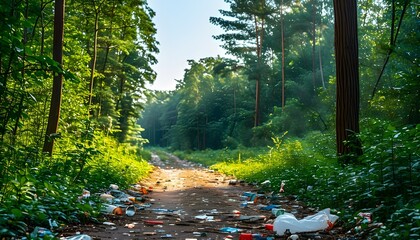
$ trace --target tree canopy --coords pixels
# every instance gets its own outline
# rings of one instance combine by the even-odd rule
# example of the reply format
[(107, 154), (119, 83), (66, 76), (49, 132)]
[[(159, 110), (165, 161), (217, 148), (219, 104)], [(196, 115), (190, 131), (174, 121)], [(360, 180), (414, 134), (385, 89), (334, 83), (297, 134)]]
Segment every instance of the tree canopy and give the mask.
[[(190, 61), (190, 66), (174, 91), (170, 92), (158, 102), (153, 102), (153, 107), (147, 107), (140, 121), (148, 136), (154, 135), (146, 122), (156, 122), (163, 128), (153, 128), (164, 141), (156, 140), (156, 144), (183, 149), (199, 149), (228, 147), (241, 145), (248, 146), (264, 145), (270, 142), (272, 137), (288, 131), (291, 136), (301, 137), (312, 131), (335, 131), (335, 126), (345, 122), (350, 116), (344, 115), (336, 121), (336, 110), (354, 108), (350, 111), (356, 125), (359, 121), (358, 110), (362, 119), (380, 116), (399, 125), (418, 123), (419, 109), (415, 100), (419, 93), (416, 77), (419, 69), (415, 67), (418, 46), (411, 45), (419, 39), (414, 35), (416, 7), (408, 2), (382, 1), (364, 1), (356, 5), (351, 24), (356, 27), (351, 35), (344, 25), (337, 27), (334, 21), (339, 15), (338, 6), (333, 6), (332, 2), (319, 0), (305, 1), (250, 1), (228, 0), (230, 10), (220, 10), (222, 17), (210, 17), (209, 22), (222, 28), (226, 32), (213, 37), (222, 41), (224, 49), (233, 55), (235, 59), (211, 58)], [(351, 73), (358, 78), (352, 91), (346, 86), (339, 88), (342, 76), (349, 76), (350, 72), (338, 73), (335, 65), (350, 54), (355, 54), (355, 61), (360, 61), (360, 67), (354, 68)], [(357, 45), (346, 53), (337, 52), (338, 48), (334, 46), (334, 36), (341, 32), (355, 37), (352, 41)], [(156, 107), (162, 110), (170, 109), (172, 118), (153, 118), (148, 111)], [(359, 132), (358, 128), (341, 125), (344, 132)], [(346, 95), (346, 101), (336, 104), (336, 92), (342, 96)], [(337, 145), (349, 144), (350, 139), (339, 137)], [(388, 59), (390, 54), (391, 49), (391, 60), (382, 72), (384, 59)], [(211, 137), (217, 125), (218, 138)], [(341, 146), (337, 152), (346, 153)], [(349, 66), (348, 62), (343, 62), (340, 66)], [(384, 107), (385, 101), (394, 103)], [(348, 136), (341, 133), (336, 133), (340, 136)], [(377, 84), (378, 76), (382, 80)], [(394, 69), (399, 69), (397, 76)]]

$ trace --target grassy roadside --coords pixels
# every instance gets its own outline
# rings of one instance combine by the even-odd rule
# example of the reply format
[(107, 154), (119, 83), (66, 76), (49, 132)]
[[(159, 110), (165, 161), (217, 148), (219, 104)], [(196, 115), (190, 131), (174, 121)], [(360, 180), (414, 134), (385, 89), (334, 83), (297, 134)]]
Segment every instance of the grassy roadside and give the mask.
[[(353, 164), (345, 165), (339, 164), (335, 154), (334, 136), (317, 133), (309, 135), (304, 139), (285, 139), (281, 137), (273, 138), (273, 145), (265, 149), (252, 149), (248, 148), (233, 150), (211, 150), (187, 152), (176, 152), (175, 155), (188, 160), (200, 163), (218, 171), (249, 182), (260, 183), (267, 180), (271, 181), (270, 190), (275, 191), (279, 190), (281, 182), (285, 183), (286, 194), (295, 195), (311, 207), (326, 208), (331, 208), (339, 215), (344, 227), (351, 231), (367, 232), (372, 239), (411, 239), (420, 237), (420, 164), (419, 153), (412, 150), (419, 149), (419, 127), (398, 130), (391, 127), (368, 130), (369, 137), (361, 136), (365, 144), (364, 155)], [(358, 215), (363, 212), (372, 214), (373, 218), (371, 224), (359, 224), (363, 219)], [(371, 229), (372, 224), (377, 224), (383, 226)]]
[[(59, 226), (74, 223), (82, 223), (94, 221), (100, 215), (101, 205), (97, 194), (102, 193), (109, 188), (110, 184), (116, 184), (122, 189), (126, 189), (131, 185), (146, 177), (153, 168), (148, 162), (151, 153), (127, 144), (121, 144), (111, 137), (103, 136), (93, 137), (91, 141), (81, 142), (76, 140), (59, 142), (58, 153), (51, 157), (43, 155), (27, 155), (28, 150), (24, 147), (7, 148), (7, 151), (0, 152), (0, 157), (6, 164), (2, 165), (1, 171), (9, 174), (1, 176), (0, 189), (0, 239), (17, 239), (30, 233), (37, 227), (43, 227), (54, 230), (50, 224), (50, 220), (56, 222)], [(82, 198), (82, 193), (87, 190), (91, 193), (91, 198)], [(15, 163), (26, 161), (24, 169)], [(28, 236), (33, 240), (37, 237)]]

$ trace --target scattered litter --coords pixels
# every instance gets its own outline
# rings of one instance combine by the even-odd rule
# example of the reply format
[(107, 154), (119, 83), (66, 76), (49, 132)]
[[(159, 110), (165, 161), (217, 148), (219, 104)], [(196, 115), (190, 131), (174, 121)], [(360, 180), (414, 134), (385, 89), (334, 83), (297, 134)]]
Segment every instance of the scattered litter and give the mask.
[(80, 234), (76, 235), (63, 238), (59, 238), (62, 240), (92, 240), (92, 237), (88, 236), (90, 235), (83, 234)]
[(281, 208), (274, 208), (271, 210), (273, 215), (277, 217), (285, 213), (285, 210)]
[(214, 216), (209, 216), (205, 214), (203, 215), (199, 215), (195, 216), (195, 219), (203, 220), (208, 221), (212, 221), (214, 220)]
[(249, 222), (264, 221), (266, 218), (266, 216), (262, 215), (256, 215), (248, 216), (242, 215), (244, 216), (240, 216), (234, 220)]
[(58, 225), (56, 221), (51, 219), (48, 219), (49, 224), (51, 229), (58, 227)]
[(294, 215), (290, 213), (285, 213), (277, 217), (274, 222), (274, 230), (278, 235), (283, 236), (287, 230), (291, 231), (289, 233), (311, 232), (328, 229), (332, 228), (334, 223), (338, 218), (338, 216), (330, 214), (330, 209), (327, 208), (319, 212), (314, 215), (308, 216), (300, 220), (296, 219)]
[(110, 214), (121, 215), (123, 214), (123, 210), (119, 207), (114, 205), (108, 204), (104, 204), (102, 209), (101, 211), (106, 214)]
[(241, 214), (242, 213), (238, 210), (233, 210), (232, 213), (234, 217), (239, 217)]
[(242, 231), (242, 230), (238, 228), (228, 227), (222, 227), (224, 228), (220, 228), (219, 231), (223, 233), (237, 233), (241, 231)]
[(123, 227), (131, 229), (135, 227), (136, 224), (132, 223), (128, 224), (124, 224), (126, 225)]
[(128, 208), (127, 206), (125, 213), (126, 211), (126, 215), (131, 217), (135, 215), (136, 211), (136, 208), (133, 206), (129, 206)]
[(266, 224), (264, 225), (266, 230), (273, 231), (273, 226), (274, 228), (273, 224)]
[(239, 240), (252, 240), (253, 238), (252, 233), (241, 233), (239, 237)]
[(298, 240), (299, 238), (299, 236), (295, 234), (294, 234), (290, 236), (286, 239), (289, 240)]
[(271, 183), (271, 181), (270, 180), (266, 180), (262, 182), (261, 185), (270, 185)]
[(103, 222), (104, 225), (113, 226), (117, 225), (116, 224), (111, 222)]
[(165, 214), (172, 213), (173, 211), (168, 209), (162, 208), (157, 208), (153, 209), (150, 209), (157, 214)]
[(235, 185), (239, 182), (237, 180), (229, 180), (229, 185)]
[(282, 180), (279, 192), (281, 193), (285, 192), (284, 191), (285, 182), (283, 181)]
[(254, 201), (256, 199), (257, 195), (256, 193), (248, 192), (244, 192), (241, 197), (242, 200), (250, 201)]
[[(111, 230), (119, 229), (120, 231), (112, 233), (138, 238), (140, 234), (147, 238), (196, 240), (201, 238), (212, 239), (214, 234), (218, 234), (217, 239), (230, 240), (234, 239), (245, 240), (273, 240), (275, 236), (283, 236), (282, 239), (295, 240), (301, 238), (306, 239), (310, 235), (312, 240), (319, 238), (322, 234), (315, 231), (330, 230), (338, 217), (330, 214), (330, 209), (325, 209), (314, 215), (308, 216), (300, 220), (296, 219), (295, 215), (299, 217), (315, 210), (305, 207), (297, 201), (297, 196), (280, 194), (285, 192), (285, 181), (281, 182), (280, 189), (273, 192), (274, 183), (269, 180), (247, 184), (242, 180), (233, 179), (229, 181), (229, 185), (244, 185), (261, 187), (257, 192), (254, 188), (242, 188), (230, 187), (223, 190), (223, 200), (216, 199), (211, 195), (204, 194), (200, 191), (193, 188), (206, 189), (201, 182), (184, 185), (190, 189), (180, 191), (179, 196), (191, 199), (178, 205), (168, 204), (172, 196), (167, 200), (159, 204), (162, 198), (158, 195), (145, 195), (153, 191), (153, 187), (145, 187), (139, 184), (133, 185), (127, 190), (121, 190), (117, 184), (111, 184), (106, 192), (95, 194), (104, 202), (101, 212), (108, 215), (124, 215), (128, 216), (106, 216), (111, 222), (103, 222), (102, 229)], [(176, 176), (170, 180), (160, 177), (156, 184), (159, 192), (166, 184), (172, 191), (172, 185), (177, 186), (178, 180), (184, 178)], [(372, 222), (372, 215), (368, 213), (358, 213), (359, 224)], [(93, 238), (79, 233), (77, 235), (60, 239), (69, 240), (89, 240)], [(224, 177), (201, 179), (213, 183), (227, 183)], [(127, 220), (136, 215), (144, 223), (136, 227), (138, 223)], [(190, 230), (176, 232), (172, 226), (187, 226)], [(83, 193), (78, 199), (91, 197), (90, 191), (83, 189)], [(54, 229), (54, 222), (50, 221), (50, 229)], [(54, 234), (50, 231), (45, 231), (45, 234)], [(307, 191), (312, 190), (312, 186), (308, 186)], [(174, 207), (173, 210), (165, 208), (169, 206)], [(218, 209), (210, 209), (215, 206), (221, 207)], [(205, 209), (200, 210), (196, 209), (201, 206)], [(194, 212), (185, 212), (193, 209)], [(189, 234), (187, 239), (185, 233)], [(329, 233), (334, 234), (335, 230)], [(337, 228), (339, 232), (342, 228)]]
[(164, 223), (163, 221), (155, 220), (146, 220), (145, 219), (144, 224), (149, 225), (163, 225)]
[(53, 239), (54, 235), (49, 229), (41, 227), (35, 227), (35, 228), (31, 234), (30, 235), (31, 239), (35, 239), (47, 237), (47, 236)]
[(116, 198), (110, 194), (109, 194), (104, 193), (100, 195), (100, 199), (105, 202), (112, 203), (114, 198)]
[(195, 236), (206, 237), (207, 235), (207, 233), (203, 232), (193, 232), (194, 237)]
[(260, 207), (261, 210), (265, 210), (270, 211), (275, 208), (280, 208), (280, 205), (276, 205), (272, 204), (271, 205), (263, 206)]
[(166, 238), (164, 239), (169, 238), (173, 238), (172, 234), (164, 234), (166, 235), (162, 235), (161, 238)]
[(372, 214), (370, 213), (364, 213), (362, 212), (357, 215), (362, 218), (361, 224), (362, 223), (371, 223), (372, 221)]
[(241, 202), (240, 206), (241, 208), (245, 208), (248, 207), (248, 202), (246, 201), (242, 201), (244, 202)]
[(119, 190), (111, 189), (108, 193), (112, 195), (114, 198), (112, 200), (113, 203), (129, 203), (132, 201), (129, 199), (133, 197)]
[(85, 189), (83, 189), (82, 195), (83, 196), (79, 197), (79, 201), (81, 198), (89, 198), (91, 194), (89, 193), (91, 192)]

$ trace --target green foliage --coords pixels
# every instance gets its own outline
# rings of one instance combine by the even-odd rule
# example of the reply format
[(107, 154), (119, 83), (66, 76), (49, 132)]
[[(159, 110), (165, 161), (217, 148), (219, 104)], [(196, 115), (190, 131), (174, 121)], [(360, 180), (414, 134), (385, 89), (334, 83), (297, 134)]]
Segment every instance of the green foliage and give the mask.
[(91, 146), (100, 153), (87, 164), (81, 177), (86, 184), (86, 188), (95, 192), (108, 187), (111, 184), (117, 184), (123, 189), (127, 188), (131, 184), (136, 183), (147, 175), (152, 169), (145, 159), (138, 155), (136, 151), (131, 150), (129, 144), (122, 144), (109, 137), (97, 137), (97, 142)]
[(3, 166), (3, 173), (0, 186), (1, 194), (0, 214), (2, 215), (0, 226), (2, 230), (1, 236), (15, 237), (25, 235), (26, 232), (34, 226), (42, 226), (49, 227), (49, 219), (64, 223), (85, 221), (97, 216), (98, 210), (82, 199), (78, 200), (84, 185), (74, 183), (63, 167), (60, 161), (55, 161), (44, 156), (38, 156), (38, 159), (34, 159), (27, 155), (27, 149), (18, 147), (14, 148), (5, 149), (1, 157), (6, 161), (12, 161), (17, 163), (25, 161), (24, 165), (16, 164)]
[[(164, 101), (160, 92), (157, 101), (150, 99), (140, 122), (146, 129), (146, 134), (151, 144), (175, 149), (188, 150), (221, 149), (225, 147), (234, 148), (241, 146), (255, 147), (268, 145), (272, 136), (287, 131), (291, 137), (304, 137), (315, 130), (329, 132), (335, 129), (335, 90), (336, 86), (334, 51), (333, 5), (331, 1), (284, 1), (282, 7), (280, 1), (267, 1), (255, 3), (239, 0), (228, 0), (230, 9), (221, 11), (222, 17), (211, 17), (210, 22), (222, 28), (226, 32), (214, 37), (223, 41), (225, 48), (234, 54), (238, 59), (216, 59), (210, 58), (189, 62), (190, 66), (174, 91), (166, 93)], [(418, 107), (419, 87), (417, 79), (418, 73), (418, 36), (415, 5), (409, 4), (403, 19), (398, 39), (393, 47), (389, 45), (389, 37), (391, 22), (390, 17), (392, 12), (391, 1), (366, 1), (359, 4), (360, 14), (360, 61), (361, 117), (379, 117), (383, 120), (392, 121), (396, 124), (417, 124), (420, 112)], [(260, 97), (261, 125), (253, 128), (255, 109), (255, 81), (259, 76), (261, 81)], [(392, 54), (375, 96), (371, 98), (372, 90), (387, 54), (391, 48)], [(257, 65), (256, 36), (262, 32), (264, 36), (261, 52), (261, 62)], [(285, 93), (282, 97), (281, 67), (282, 57), (285, 57)], [(285, 53), (281, 52), (281, 17), (284, 21)], [(401, 13), (403, 2), (397, 2), (396, 6), (397, 21)], [(281, 100), (284, 96), (286, 105), (281, 108)], [(284, 10), (280, 17), (280, 7)]]
[[(49, 223), (50, 219), (60, 223), (84, 222), (94, 220), (99, 214), (100, 204), (96, 198), (82, 199), (82, 189), (87, 189), (93, 193), (100, 192), (108, 188), (110, 184), (116, 184), (125, 189), (131, 184), (136, 183), (150, 172), (151, 167), (146, 160), (151, 156), (144, 151), (138, 152), (131, 145), (119, 143), (111, 137), (99, 134), (93, 134), (88, 132), (84, 134), (84, 142), (76, 140), (70, 143), (64, 138), (57, 141), (61, 152), (51, 158), (41, 155), (37, 155), (35, 150), (31, 156), (29, 149), (22, 147), (3, 147), (1, 157), (4, 161), (0, 169), (2, 173), (0, 189), (0, 212), (1, 218), (0, 222), (1, 236), (22, 236), (35, 226), (40, 226), (50, 228)], [(92, 201), (96, 202), (92, 206)]]
[(238, 161), (240, 162), (244, 159), (253, 158), (258, 156), (266, 150), (262, 148), (241, 148), (233, 149), (224, 148), (226, 149), (212, 150), (209, 149), (200, 151), (175, 151), (174, 154), (182, 159), (194, 162), (199, 163), (205, 166), (214, 166), (212, 165), (222, 162), (226, 162), (233, 163)]
[[(305, 109), (304, 105), (296, 99), (291, 99), (287, 105), (286, 105), (284, 110), (278, 107), (274, 107), (273, 112), (269, 115), (267, 120), (262, 126), (254, 128), (254, 138), (259, 139), (265, 139), (265, 145), (270, 144), (271, 139), (270, 138), (273, 134), (276, 135), (280, 134), (286, 130), (291, 136), (298, 137), (302, 137), (308, 134), (308, 130), (319, 130), (323, 129), (319, 122), (319, 113), (310, 112), (309, 109)], [(315, 123), (312, 127), (311, 123)]]
[(147, 161), (151, 159), (152, 152), (147, 149), (141, 148), (142, 149), (138, 149), (137, 154), (138, 158), (142, 159), (140, 160), (145, 160)]
[[(260, 183), (270, 179), (271, 185), (268, 190), (277, 193), (281, 183), (285, 183), (286, 194), (295, 195), (311, 207), (335, 208), (344, 224), (344, 228), (357, 232), (354, 227), (359, 224), (360, 218), (356, 216), (361, 212), (370, 212), (373, 217), (373, 223), (377, 224), (382, 223), (385, 227), (377, 228), (369, 234), (374, 239), (391, 239), (395, 238), (406, 239), (416, 238), (419, 233), (420, 165), (420, 125), (415, 126), (396, 128), (391, 123), (377, 119), (367, 119), (363, 124), (366, 131), (361, 134), (361, 138), (364, 144), (364, 154), (359, 165), (338, 165), (335, 154), (334, 139), (331, 135), (314, 132), (301, 140), (286, 139), (286, 132), (280, 137), (272, 137), (273, 144), (269, 147), (269, 151), (262, 151), (257, 155), (251, 155), (247, 156), (237, 155), (233, 159), (226, 156), (235, 156), (231, 150), (194, 152), (187, 155), (186, 159), (207, 164), (214, 163), (210, 167), (221, 172), (249, 182)], [(367, 225), (361, 227), (367, 229)]]
[[(194, 61), (189, 61), (190, 67), (185, 73), (184, 78), (177, 86), (177, 91), (167, 93), (156, 92), (154, 97), (149, 98), (142, 117), (138, 122), (146, 129), (144, 135), (148, 138), (151, 145), (183, 150), (202, 150), (207, 148), (218, 149), (228, 146), (251, 145), (250, 138), (252, 134), (252, 111), (247, 110), (252, 104), (248, 97), (247, 87), (249, 83), (243, 78), (242, 71), (238, 69), (232, 72), (230, 68), (237, 68), (236, 63), (219, 57), (215, 58), (210, 57)], [(239, 101), (239, 99), (246, 99), (246, 101)]]
[[(20, 238), (37, 226), (50, 228), (48, 219), (63, 223), (91, 221), (98, 215), (99, 204), (89, 204), (96, 199), (80, 199), (83, 189), (94, 191), (107, 188), (111, 182), (123, 187), (136, 182), (150, 171), (151, 167), (145, 160), (151, 156), (141, 149), (145, 139), (141, 137), (142, 128), (135, 123), (141, 107), (140, 102), (146, 82), (152, 82), (156, 76), (150, 65), (157, 63), (153, 54), (158, 51), (154, 36), (156, 32), (152, 19), (154, 12), (148, 6), (146, 1), (126, 0), (112, 3), (108, 2), (69, 0), (66, 4), (63, 66), (52, 60), (54, 16), (54, 1), (28, 1), (0, 2), (0, 25), (0, 238)], [(44, 142), (53, 78), (55, 74), (64, 74), (59, 127), (59, 132), (53, 134), (55, 141), (55, 153), (50, 157), (43, 155), (41, 148)], [(90, 111), (87, 101), (89, 96), (89, 80), (94, 77), (94, 110)], [(94, 41), (98, 43), (97, 52), (93, 50)], [(100, 20), (95, 27), (95, 12)]]
[(387, 221), (386, 227), (382, 228), (373, 235), (377, 239), (416, 239), (420, 238), (420, 206), (418, 205), (413, 208), (409, 208), (405, 206), (391, 214), (390, 218)]
[(285, 134), (281, 137), (273, 137), (274, 146), (270, 147), (270, 151), (267, 153), (259, 152), (261, 153), (255, 156), (242, 156), (237, 158), (237, 160), (220, 162), (211, 166), (211, 168), (250, 182), (261, 182), (269, 179), (272, 183), (273, 189), (275, 188), (279, 189), (281, 181), (285, 181), (287, 185), (294, 186), (298, 184), (294, 181), (300, 179), (305, 180), (305, 177), (297, 175), (297, 172), (306, 166), (311, 164), (311, 160), (304, 159), (302, 153), (303, 151), (302, 142), (289, 140), (283, 143)]

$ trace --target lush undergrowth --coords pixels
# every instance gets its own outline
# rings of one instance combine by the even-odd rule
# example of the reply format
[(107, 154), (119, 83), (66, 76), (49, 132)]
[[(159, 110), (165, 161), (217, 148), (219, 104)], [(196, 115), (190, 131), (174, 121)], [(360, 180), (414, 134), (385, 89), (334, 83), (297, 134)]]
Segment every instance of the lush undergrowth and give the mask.
[(147, 175), (152, 168), (145, 159), (150, 158), (150, 153), (140, 151), (129, 145), (119, 144), (112, 138), (105, 136), (92, 136), (92, 138), (84, 142), (74, 140), (59, 140), (57, 146), (57, 153), (52, 157), (36, 154), (37, 150), (24, 147), (1, 146), (0, 157), (3, 161), (1, 165), (0, 206), (0, 237), (11, 237), (24, 236), (36, 226), (53, 229), (50, 223), (64, 224), (78, 222), (92, 221), (98, 216), (101, 206), (99, 202), (92, 204), (96, 197), (89, 198), (89, 202), (81, 197), (84, 189), (90, 191), (92, 196), (108, 188), (111, 183), (116, 184), (123, 188), (135, 183)]
[(231, 162), (243, 159), (247, 159), (256, 157), (260, 154), (266, 153), (266, 148), (246, 148), (242, 147), (237, 149), (227, 149), (227, 148), (219, 150), (211, 150), (209, 149), (201, 151), (188, 151), (190, 152), (182, 151), (175, 151), (174, 154), (180, 158), (202, 164), (202, 165), (209, 166), (222, 162), (226, 161), (227, 162)]
[[(314, 133), (301, 140), (285, 139), (285, 136), (273, 138), (273, 146), (265, 151), (249, 149), (237, 150), (230, 152), (228, 150), (216, 151), (193, 152), (183, 157), (201, 163), (221, 172), (249, 182), (260, 183), (270, 179), (271, 185), (266, 187), (268, 191), (278, 191), (283, 181), (286, 194), (296, 195), (300, 199), (310, 206), (322, 208), (328, 207), (334, 209), (340, 216), (344, 227), (354, 231), (356, 223), (360, 221), (359, 213), (367, 212), (372, 214), (374, 223), (382, 223), (383, 226), (369, 233), (369, 237), (375, 239), (413, 239), (420, 238), (420, 125), (397, 129), (388, 123), (377, 120), (369, 120), (363, 123), (367, 131), (360, 136), (364, 145), (364, 155), (351, 164), (345, 165), (339, 164), (335, 155), (335, 149), (334, 138), (330, 135)], [(360, 228), (369, 228), (368, 224), (363, 224)]]

